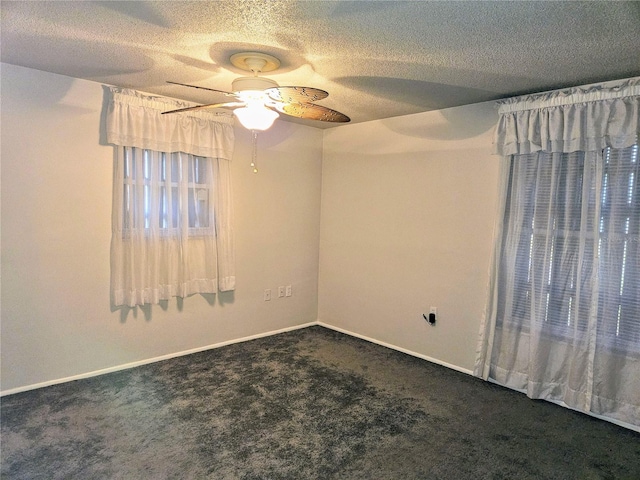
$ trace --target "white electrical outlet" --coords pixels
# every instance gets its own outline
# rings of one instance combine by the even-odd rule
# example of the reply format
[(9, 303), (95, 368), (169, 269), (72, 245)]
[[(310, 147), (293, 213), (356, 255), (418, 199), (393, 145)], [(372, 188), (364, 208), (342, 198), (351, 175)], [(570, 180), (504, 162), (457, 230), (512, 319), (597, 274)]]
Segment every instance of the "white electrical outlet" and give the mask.
[(285, 287), (283, 286), (279, 286), (278, 289), (278, 297), (280, 298), (285, 296)]
[(270, 301), (271, 299), (271, 289), (265, 289), (264, 294), (264, 301)]
[(433, 314), (437, 314), (437, 308), (433, 306), (430, 307), (430, 311), (429, 313)]
[(286, 295), (287, 297), (291, 297), (292, 295), (292, 287), (291, 285), (287, 285), (286, 288)]

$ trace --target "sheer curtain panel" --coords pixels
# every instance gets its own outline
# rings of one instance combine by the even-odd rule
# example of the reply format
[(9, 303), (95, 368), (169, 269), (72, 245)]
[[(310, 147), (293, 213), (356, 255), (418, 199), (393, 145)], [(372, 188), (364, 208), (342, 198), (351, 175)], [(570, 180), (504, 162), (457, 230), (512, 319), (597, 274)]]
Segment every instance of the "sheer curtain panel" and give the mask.
[(497, 227), (487, 310), (482, 323), (474, 374), (524, 392), (530, 397), (550, 400), (578, 410), (599, 415), (633, 427), (640, 427), (640, 162), (638, 147), (640, 128), (640, 78), (511, 99), (501, 102), (495, 140), (496, 153), (502, 155), (501, 210)]
[(184, 114), (160, 115), (164, 111), (189, 106), (181, 102), (141, 94), (131, 90), (112, 88), (106, 119), (108, 142), (115, 145), (111, 256), (111, 291), (113, 304), (133, 306), (158, 302), (174, 296), (184, 297), (193, 294), (232, 290), (235, 286), (230, 170), (234, 140), (231, 116), (200, 112)]

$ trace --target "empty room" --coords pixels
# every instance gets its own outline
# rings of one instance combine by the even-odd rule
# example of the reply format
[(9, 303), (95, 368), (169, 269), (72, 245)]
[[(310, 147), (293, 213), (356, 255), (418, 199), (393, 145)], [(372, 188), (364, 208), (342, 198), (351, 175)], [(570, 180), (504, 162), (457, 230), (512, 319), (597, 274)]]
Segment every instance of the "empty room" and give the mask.
[(0, 477), (16, 479), (638, 479), (640, 473), (640, 2), (364, 1), (2, 1), (0, 5), (1, 65)]

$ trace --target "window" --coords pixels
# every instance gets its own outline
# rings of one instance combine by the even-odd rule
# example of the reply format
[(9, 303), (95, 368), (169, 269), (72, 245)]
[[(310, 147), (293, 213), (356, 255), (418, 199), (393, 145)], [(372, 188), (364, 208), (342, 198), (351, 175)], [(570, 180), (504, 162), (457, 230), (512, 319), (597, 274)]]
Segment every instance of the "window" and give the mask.
[(148, 96), (132, 90), (111, 87), (105, 125), (108, 142), (115, 146), (111, 255), (111, 293), (113, 306), (126, 305), (130, 307), (163, 301), (175, 296), (184, 297), (198, 293), (211, 294), (235, 289), (230, 166), (234, 141), (232, 116), (202, 111), (168, 115), (161, 113), (189, 106), (181, 102), (160, 97)]
[(499, 122), (495, 132), (495, 152), (502, 156), (500, 204), (503, 214), (498, 219), (486, 315), (482, 320), (474, 374), (524, 392), (532, 398), (541, 398), (640, 427), (640, 200), (638, 143), (640, 136), (640, 78), (633, 78), (513, 98), (502, 101), (499, 108)]
[[(584, 332), (589, 326), (589, 313), (594, 301), (597, 301), (597, 328), (604, 345), (611, 347), (624, 346), (640, 352), (640, 202), (638, 145), (623, 149), (605, 148), (599, 164), (595, 157), (582, 152), (554, 154), (540, 152), (512, 157), (505, 220), (505, 242), (513, 244), (504, 250), (503, 270), (512, 269), (513, 279), (507, 274), (502, 276), (505, 282), (512, 281), (513, 288), (500, 288), (497, 324), (510, 323), (529, 329), (528, 319), (533, 318), (545, 334), (552, 337), (573, 338), (577, 331)], [(597, 300), (589, 287), (595, 269), (598, 277)]]
[(123, 168), (123, 232), (125, 236), (141, 226), (148, 232), (156, 228), (160, 234), (167, 235), (176, 234), (185, 221), (191, 235), (200, 235), (213, 234), (213, 197), (211, 159), (178, 152), (168, 153), (122, 146), (124, 155)]

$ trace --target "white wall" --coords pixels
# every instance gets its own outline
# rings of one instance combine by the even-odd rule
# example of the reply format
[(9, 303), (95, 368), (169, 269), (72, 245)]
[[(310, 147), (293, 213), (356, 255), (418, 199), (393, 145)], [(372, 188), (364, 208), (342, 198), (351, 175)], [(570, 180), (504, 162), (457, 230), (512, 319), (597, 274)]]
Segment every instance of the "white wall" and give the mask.
[[(498, 115), (492, 102), (328, 129), (324, 138), (318, 321), (343, 330), (406, 350), (465, 371), (473, 368), (479, 325), (484, 309), (497, 198), (498, 157), (491, 155), (492, 132)], [(430, 305), (438, 308), (437, 324), (431, 328), (421, 315), (429, 312)]]
[[(112, 309), (109, 301), (109, 250), (111, 231), (112, 169), (113, 147), (101, 144), (100, 132), (103, 92), (102, 84), (2, 64), (1, 145), (1, 334), (1, 391), (7, 391), (156, 357), (313, 322), (317, 317), (317, 291), (322, 142), (323, 130), (281, 122), (259, 137), (259, 175), (252, 174), (250, 167), (250, 140), (247, 130), (236, 128), (236, 146), (232, 170), (234, 186), (237, 290), (233, 293), (174, 299), (163, 304), (134, 309)], [(263, 302), (263, 289), (292, 284), (293, 297)]]
[[(237, 127), (233, 169), (238, 289), (232, 293), (175, 299), (163, 304), (134, 309), (112, 309), (109, 300), (109, 255), (113, 149), (100, 139), (103, 90), (102, 84), (2, 64), (1, 199), (1, 388), (4, 392), (317, 321), (421, 355), (466, 371), (473, 366), (479, 322), (484, 307), (497, 195), (498, 158), (490, 154), (492, 132), (497, 116), (492, 102), (323, 130), (280, 121), (259, 138), (259, 175), (250, 172), (250, 133)], [(263, 290), (293, 284), (293, 297), (263, 302)], [(431, 305), (438, 306), (437, 326), (429, 327), (421, 316)]]

